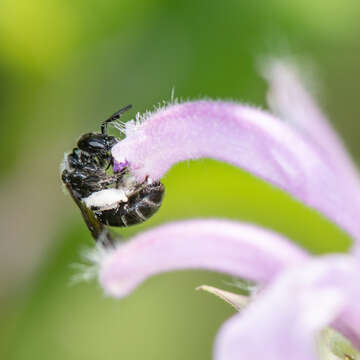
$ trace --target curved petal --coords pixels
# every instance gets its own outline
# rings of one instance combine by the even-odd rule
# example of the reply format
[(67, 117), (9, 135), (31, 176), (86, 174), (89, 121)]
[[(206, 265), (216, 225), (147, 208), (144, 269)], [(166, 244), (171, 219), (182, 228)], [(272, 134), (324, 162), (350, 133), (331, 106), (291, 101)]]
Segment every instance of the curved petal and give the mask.
[(262, 282), (266, 282), (285, 267), (304, 260), (309, 256), (282, 236), (251, 225), (222, 220), (197, 220), (173, 223), (149, 230), (138, 235), (129, 242), (122, 244), (100, 262), (100, 282), (108, 294), (118, 297), (126, 296), (145, 279), (158, 273), (184, 269), (204, 269), (222, 272)]
[[(353, 287), (349, 290), (352, 295), (352, 301), (343, 311), (333, 324), (333, 327), (343, 334), (347, 339), (351, 341), (354, 346), (360, 351), (360, 304), (358, 300), (360, 297), (360, 290), (358, 284), (358, 278), (354, 280)], [(360, 270), (359, 268), (357, 274), (360, 274)]]
[(337, 135), (334, 130), (313, 99), (308, 93), (300, 78), (298, 71), (293, 63), (288, 62), (277, 59), (272, 59), (268, 63), (264, 70), (264, 75), (269, 83), (268, 102), (271, 110), (281, 118), (291, 123), (299, 129), (315, 142), (321, 146), (323, 150), (329, 154), (342, 172), (342, 176), (348, 181), (353, 181), (353, 185), (360, 189), (359, 175), (355, 166), (346, 150), (341, 140)]
[(169, 106), (151, 114), (142, 122), (127, 124), (125, 139), (114, 146), (112, 152), (118, 167), (127, 163), (134, 175), (141, 179), (148, 175), (157, 181), (173, 164), (187, 159), (212, 158), (238, 166), (281, 188), (306, 204), (322, 212), (355, 237), (360, 234), (360, 223), (357, 219), (360, 209), (360, 193), (354, 192), (341, 175), (331, 159), (308, 139), (301, 134), (296, 132), (284, 122), (280, 121), (263, 111), (253, 108), (233, 103), (209, 101), (198, 101)]
[(215, 348), (215, 360), (262, 359), (266, 353), (266, 360), (279, 360), (283, 359), (304, 360), (317, 359), (316, 338), (320, 331), (338, 317), (344, 307), (354, 300), (350, 291), (351, 283), (356, 277), (356, 268), (351, 258), (344, 256), (331, 256), (308, 261), (300, 267), (292, 268), (279, 275), (269, 287), (243, 311), (226, 322), (219, 332)]

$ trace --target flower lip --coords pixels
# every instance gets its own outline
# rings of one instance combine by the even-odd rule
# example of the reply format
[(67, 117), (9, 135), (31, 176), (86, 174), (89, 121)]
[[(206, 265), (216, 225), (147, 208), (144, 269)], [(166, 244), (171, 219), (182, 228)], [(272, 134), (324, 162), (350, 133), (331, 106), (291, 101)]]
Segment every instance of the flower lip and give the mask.
[(266, 283), (272, 279), (277, 273), (287, 267), (300, 262), (308, 258), (304, 251), (287, 241), (279, 234), (261, 229), (255, 226), (231, 221), (205, 219), (172, 223), (142, 233), (133, 238), (131, 242), (120, 244), (118, 248), (110, 253), (101, 264), (100, 281), (106, 292), (117, 297), (128, 295), (134, 288), (147, 278), (161, 272), (188, 269), (198, 269), (213, 270)]

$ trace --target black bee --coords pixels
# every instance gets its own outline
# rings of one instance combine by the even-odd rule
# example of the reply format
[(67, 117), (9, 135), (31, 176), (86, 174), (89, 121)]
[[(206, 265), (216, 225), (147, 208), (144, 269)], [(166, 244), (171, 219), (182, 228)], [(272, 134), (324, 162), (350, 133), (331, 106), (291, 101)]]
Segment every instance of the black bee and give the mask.
[(126, 167), (120, 171), (113, 171), (114, 162), (111, 152), (112, 147), (120, 140), (107, 134), (107, 125), (119, 119), (122, 113), (130, 109), (132, 105), (128, 105), (115, 113), (101, 124), (101, 133), (88, 133), (81, 136), (72, 152), (65, 157), (61, 178), (81, 212), (87, 226), (96, 241), (100, 239), (104, 242), (113, 242), (104, 225), (124, 227), (137, 224), (146, 220), (154, 214), (160, 206), (164, 192), (164, 186), (159, 182), (153, 182), (148, 176), (143, 182), (139, 183), (129, 173)]

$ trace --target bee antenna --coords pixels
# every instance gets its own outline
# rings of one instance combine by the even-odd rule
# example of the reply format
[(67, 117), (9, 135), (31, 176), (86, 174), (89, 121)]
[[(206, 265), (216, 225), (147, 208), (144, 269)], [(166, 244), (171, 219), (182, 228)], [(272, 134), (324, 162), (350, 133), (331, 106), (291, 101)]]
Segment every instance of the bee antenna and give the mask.
[(133, 107), (131, 106), (133, 105), (129, 104), (116, 112), (107, 119), (101, 124), (101, 132), (102, 134), (106, 134), (107, 132), (107, 125), (112, 122), (117, 120), (120, 118), (121, 114), (127, 111)]

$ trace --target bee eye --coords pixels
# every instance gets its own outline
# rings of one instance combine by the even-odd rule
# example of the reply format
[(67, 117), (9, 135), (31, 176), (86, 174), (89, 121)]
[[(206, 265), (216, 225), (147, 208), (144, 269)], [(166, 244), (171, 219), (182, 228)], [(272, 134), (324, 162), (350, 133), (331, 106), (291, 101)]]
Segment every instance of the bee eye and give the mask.
[(81, 136), (81, 138), (79, 139), (77, 144), (79, 149), (90, 153), (95, 153), (104, 150), (108, 150), (108, 146), (106, 138), (100, 134), (98, 134), (88, 133)]
[(88, 143), (87, 144), (88, 150), (91, 149), (95, 150), (93, 151), (103, 150), (101, 149), (106, 149), (106, 144), (100, 139), (96, 139), (97, 138), (93, 139), (89, 139)]

